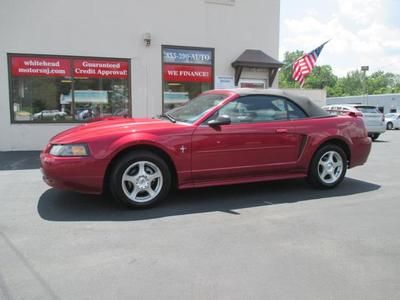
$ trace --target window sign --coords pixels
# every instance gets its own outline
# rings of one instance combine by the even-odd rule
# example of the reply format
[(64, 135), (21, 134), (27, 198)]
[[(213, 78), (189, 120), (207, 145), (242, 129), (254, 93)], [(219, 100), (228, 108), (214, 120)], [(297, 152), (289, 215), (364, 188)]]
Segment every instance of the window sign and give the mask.
[(235, 88), (234, 81), (234, 76), (233, 76), (227, 75), (229, 76), (216, 76), (215, 84), (215, 88), (218, 89), (231, 89)]
[(163, 57), (164, 63), (181, 64), (193, 64), (208, 65), (212, 65), (212, 50), (195, 50), (191, 49), (171, 48), (163, 48)]
[(124, 79), (128, 79), (128, 61), (120, 61), (98, 60), (85, 60), (79, 59), (73, 61), (74, 70), (73, 73), (75, 78), (83, 77), (96, 78), (105, 78)]
[[(77, 103), (86, 103), (107, 104), (108, 102), (108, 95), (107, 91), (103, 91), (83, 90), (78, 90), (74, 92), (74, 102)], [(63, 104), (68, 104), (72, 103), (72, 96), (71, 94), (65, 95), (62, 94), (60, 97), (60, 103)]]
[(210, 82), (212, 74), (212, 68), (208, 66), (199, 66), (177, 65), (164, 65), (164, 78), (166, 81), (187, 82)]
[(171, 104), (181, 103), (181, 104), (185, 103), (189, 100), (189, 96), (187, 92), (164, 92), (164, 103)]
[(60, 122), (85, 121), (94, 118), (110, 116), (126, 116), (130, 115), (129, 67), (130, 61), (126, 59), (109, 59), (80, 57), (9, 54), (10, 94), (12, 122)]
[(214, 50), (209, 48), (189, 48), (173, 46), (163, 46), (162, 52), (163, 64), (163, 111), (167, 111), (172, 109), (181, 105), (205, 91), (213, 88), (214, 80)]
[(246, 88), (261, 89), (265, 89), (266, 85), (266, 80), (258, 79), (241, 79), (239, 82), (239, 87), (242, 88)]
[(37, 77), (41, 76), (50, 77), (69, 77), (71, 73), (71, 67), (69, 59), (56, 58), (46, 57), (33, 57), (29, 56), (27, 57), (11, 57), (11, 63), (12, 67), (11, 72), (13, 76), (33, 76)]

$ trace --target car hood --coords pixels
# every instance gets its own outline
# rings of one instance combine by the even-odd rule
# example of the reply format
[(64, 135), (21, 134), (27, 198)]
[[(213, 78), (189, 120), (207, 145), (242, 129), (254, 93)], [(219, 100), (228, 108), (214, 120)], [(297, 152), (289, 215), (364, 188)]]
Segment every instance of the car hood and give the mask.
[(54, 144), (63, 144), (83, 142), (89, 142), (92, 140), (98, 139), (105, 136), (112, 136), (117, 137), (128, 134), (146, 132), (164, 131), (165, 130), (170, 131), (174, 128), (178, 128), (183, 126), (187, 127), (187, 124), (177, 123), (173, 123), (167, 120), (144, 118), (117, 118), (119, 119), (101, 120), (80, 125), (62, 132), (53, 137), (50, 142)]

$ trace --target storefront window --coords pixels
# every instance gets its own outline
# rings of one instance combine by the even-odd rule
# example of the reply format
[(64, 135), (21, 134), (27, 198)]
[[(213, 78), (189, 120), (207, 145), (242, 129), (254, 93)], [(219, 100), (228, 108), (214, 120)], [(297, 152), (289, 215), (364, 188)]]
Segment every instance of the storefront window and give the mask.
[(205, 91), (213, 88), (214, 60), (214, 53), (213, 49), (205, 48), (192, 48), (169, 46), (163, 46), (163, 110), (167, 111), (182, 105), (189, 100), (195, 97)]
[(13, 122), (56, 122), (85, 121), (93, 118), (109, 116), (126, 116), (130, 115), (129, 105), (130, 101), (129, 82), (129, 59), (109, 59), (42, 56), (9, 55), (10, 80), (11, 113)]

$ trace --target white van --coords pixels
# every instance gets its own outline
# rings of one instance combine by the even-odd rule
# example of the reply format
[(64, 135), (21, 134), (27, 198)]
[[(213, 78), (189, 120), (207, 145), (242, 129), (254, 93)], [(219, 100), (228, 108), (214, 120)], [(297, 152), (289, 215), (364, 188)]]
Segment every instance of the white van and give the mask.
[(371, 140), (376, 140), (380, 135), (386, 131), (386, 127), (384, 114), (381, 113), (376, 107), (372, 106), (365, 105), (359, 104), (338, 104), (334, 105), (330, 105), (324, 106), (322, 108), (332, 114), (339, 114), (351, 112), (355, 112), (362, 117), (366, 126), (368, 131), (368, 135), (373, 139)]

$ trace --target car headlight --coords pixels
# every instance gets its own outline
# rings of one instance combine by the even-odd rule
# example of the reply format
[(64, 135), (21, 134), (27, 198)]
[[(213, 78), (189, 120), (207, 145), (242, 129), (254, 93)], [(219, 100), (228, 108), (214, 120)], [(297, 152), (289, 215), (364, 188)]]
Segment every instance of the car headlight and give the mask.
[(53, 145), (51, 148), (49, 153), (55, 156), (88, 156), (89, 152), (88, 148), (86, 144), (68, 144), (66, 145)]

